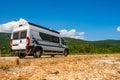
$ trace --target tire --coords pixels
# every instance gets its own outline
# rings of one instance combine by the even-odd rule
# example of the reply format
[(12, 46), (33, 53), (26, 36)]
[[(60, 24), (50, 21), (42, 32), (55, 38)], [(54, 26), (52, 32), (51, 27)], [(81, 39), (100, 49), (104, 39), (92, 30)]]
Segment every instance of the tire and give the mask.
[(34, 54), (34, 58), (38, 58), (42, 56), (41, 50), (37, 50)]
[(24, 58), (25, 56), (25, 54), (23, 53), (19, 53), (18, 56), (20, 58)]
[(68, 55), (68, 50), (64, 50), (64, 56), (67, 57)]

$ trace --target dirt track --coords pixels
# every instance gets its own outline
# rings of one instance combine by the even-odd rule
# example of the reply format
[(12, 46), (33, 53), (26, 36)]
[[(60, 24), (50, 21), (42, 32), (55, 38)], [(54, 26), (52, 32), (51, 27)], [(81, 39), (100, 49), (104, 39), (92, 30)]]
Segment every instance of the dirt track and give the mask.
[(53, 58), (47, 57), (39, 58), (35, 59), (30, 57), (24, 58), (26, 59), (12, 58), (0, 58), (0, 80), (120, 80), (120, 54), (116, 54), (112, 55), (113, 54), (109, 54), (105, 55), (71, 55), (67, 57), (63, 57), (61, 56)]

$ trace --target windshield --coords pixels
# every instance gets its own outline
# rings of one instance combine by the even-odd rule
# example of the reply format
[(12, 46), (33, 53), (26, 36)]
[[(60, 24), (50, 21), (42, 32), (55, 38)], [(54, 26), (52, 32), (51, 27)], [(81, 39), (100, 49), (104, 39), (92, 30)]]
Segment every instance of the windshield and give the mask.
[(25, 39), (27, 35), (27, 31), (21, 31), (17, 32), (14, 32), (13, 35), (13, 40), (21, 39)]

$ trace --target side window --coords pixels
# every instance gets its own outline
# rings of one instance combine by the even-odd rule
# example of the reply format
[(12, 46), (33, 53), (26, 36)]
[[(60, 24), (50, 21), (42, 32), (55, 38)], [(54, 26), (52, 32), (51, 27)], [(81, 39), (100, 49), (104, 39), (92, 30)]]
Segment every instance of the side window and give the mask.
[(51, 41), (51, 36), (50, 36), (47, 34), (39, 32), (39, 35), (42, 39), (43, 40), (47, 41)]
[(13, 35), (13, 40), (19, 39), (19, 32), (14, 32)]
[(20, 37), (20, 39), (22, 39), (26, 38), (27, 31), (22, 31)]
[(54, 36), (43, 33), (39, 32), (39, 36), (43, 39), (42, 40), (51, 42), (58, 43), (59, 43), (59, 37)]
[(59, 37), (52, 36), (52, 42), (59, 43)]

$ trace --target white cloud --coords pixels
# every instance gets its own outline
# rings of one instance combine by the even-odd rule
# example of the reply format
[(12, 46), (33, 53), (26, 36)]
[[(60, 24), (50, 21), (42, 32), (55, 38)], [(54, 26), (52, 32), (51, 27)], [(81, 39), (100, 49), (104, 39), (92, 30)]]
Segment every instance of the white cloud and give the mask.
[[(28, 25), (28, 22), (26, 20), (22, 19), (18, 20), (20, 21), (12, 21), (4, 24), (0, 24), (0, 32), (5, 32), (9, 33), (12, 32), (13, 28), (17, 27), (22, 24), (23, 25)], [(67, 37), (79, 39), (84, 39), (85, 32), (78, 32), (74, 29), (69, 30), (69, 31), (65, 29), (59, 31), (60, 33), (63, 37)], [(120, 31), (120, 26), (118, 30)]]
[(20, 21), (12, 21), (4, 24), (0, 24), (0, 32), (9, 32), (7, 33), (12, 32), (13, 28), (16, 27), (17, 27), (21, 24), (26, 24), (28, 22), (26, 20), (22, 19), (18, 20)]
[(61, 36), (66, 37), (74, 38), (79, 39), (84, 39), (85, 32), (78, 32), (74, 29), (69, 30), (69, 31), (65, 29), (59, 31), (61, 35)]
[(86, 33), (84, 32), (80, 32), (79, 35), (84, 35)]
[(117, 28), (117, 32), (118, 30), (120, 33), (120, 26), (118, 26)]

